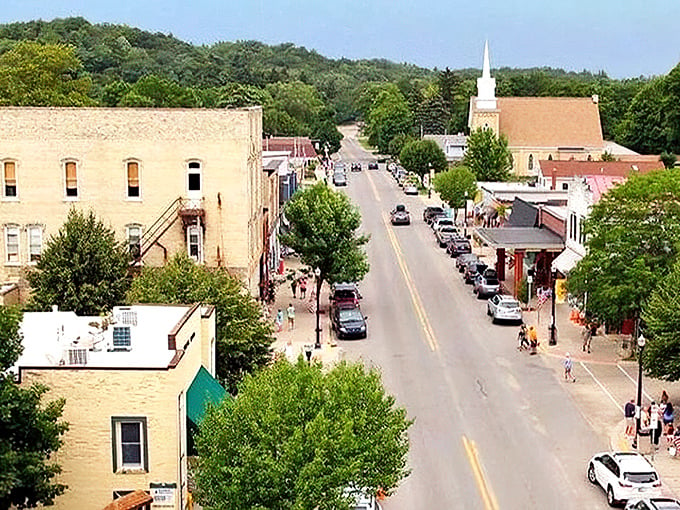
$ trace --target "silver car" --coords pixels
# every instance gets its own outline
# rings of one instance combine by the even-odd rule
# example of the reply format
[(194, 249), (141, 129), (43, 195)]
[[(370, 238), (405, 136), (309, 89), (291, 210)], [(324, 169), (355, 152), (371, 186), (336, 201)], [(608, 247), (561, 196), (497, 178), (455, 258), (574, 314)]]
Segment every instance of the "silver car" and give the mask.
[(507, 321), (522, 322), (523, 320), (521, 307), (519, 301), (513, 297), (508, 295), (496, 294), (489, 299), (487, 303), (487, 314), (492, 317), (492, 322)]
[(653, 498), (629, 500), (626, 504), (625, 510), (680, 510), (680, 501), (670, 498), (664, 498), (660, 497), (658, 498)]
[(473, 284), (473, 291), (477, 296), (480, 299), (498, 294), (500, 291), (500, 284), (495, 269), (487, 268), (482, 273), (475, 276)]

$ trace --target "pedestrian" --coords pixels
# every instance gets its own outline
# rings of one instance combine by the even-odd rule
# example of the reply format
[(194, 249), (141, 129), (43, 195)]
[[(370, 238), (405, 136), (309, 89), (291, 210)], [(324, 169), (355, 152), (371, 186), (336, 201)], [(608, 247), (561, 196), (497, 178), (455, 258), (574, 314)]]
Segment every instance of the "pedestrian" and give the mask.
[(525, 324), (521, 324), (518, 334), (518, 350), (521, 351), (529, 348), (530, 343), (527, 337), (527, 329)]
[(664, 428), (664, 434), (669, 435), (673, 434), (674, 422), (674, 411), (672, 403), (668, 401), (665, 406), (662, 417)]
[(278, 309), (275, 321), (275, 323), (277, 327), (277, 331), (280, 332), (283, 330), (284, 314), (283, 310), (282, 309)]
[(591, 352), (591, 344), (592, 332), (592, 328), (590, 324), (586, 324), (582, 332), (583, 343), (582, 350), (589, 353)]
[(307, 287), (307, 282), (305, 277), (301, 277), (299, 282), (300, 290), (300, 298), (305, 300)]
[(662, 427), (662, 418), (660, 408), (653, 400), (650, 407), (649, 415), (650, 425), (649, 424), (650, 432), (651, 442), (655, 450), (658, 449), (659, 440), (661, 435)]
[(626, 427), (625, 434), (630, 437), (634, 436), (635, 426), (635, 407), (634, 399), (631, 398), (630, 401), (625, 404), (624, 409), (624, 414), (626, 422)]
[(571, 379), (572, 382), (576, 382), (576, 379), (572, 373), (573, 365), (569, 352), (565, 353), (565, 358), (563, 362), (564, 370), (564, 376), (565, 380)]
[(296, 291), (298, 286), (298, 282), (296, 278), (294, 277), (290, 285), (292, 290), (293, 298), (296, 298)]
[(288, 322), (288, 328), (289, 330), (293, 330), (295, 325), (295, 309), (292, 304), (291, 302), (286, 310)]
[(537, 336), (537, 331), (534, 325), (530, 325), (528, 332), (529, 341), (531, 349), (531, 350), (530, 354), (534, 355), (537, 354), (538, 341)]

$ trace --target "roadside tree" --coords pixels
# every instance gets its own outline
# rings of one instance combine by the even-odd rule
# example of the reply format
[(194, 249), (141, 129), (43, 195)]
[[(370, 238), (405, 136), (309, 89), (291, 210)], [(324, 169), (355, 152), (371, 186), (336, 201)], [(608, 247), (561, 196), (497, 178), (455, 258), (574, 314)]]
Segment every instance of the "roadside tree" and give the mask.
[(15, 364), (22, 350), (19, 328), (22, 317), (21, 311), (0, 305), (0, 509), (21, 508), (33, 508), (39, 505), (52, 505), (57, 496), (63, 493), (66, 487), (54, 481), (54, 477), (62, 471), (59, 465), (50, 459), (63, 443), (61, 437), (67, 429), (67, 424), (60, 420), (64, 404), (63, 400), (44, 402), (43, 397), (47, 391), (47, 387), (37, 384), (24, 388), (18, 385), (13, 374), (7, 370)]
[(398, 158), (404, 146), (411, 142), (416, 140), (412, 135), (408, 134), (399, 134), (393, 137), (388, 146), (388, 153), (394, 158)]
[(235, 393), (239, 381), (247, 374), (267, 364), (271, 359), (272, 328), (270, 324), (262, 318), (262, 311), (257, 301), (245, 291), (241, 282), (222, 268), (210, 268), (197, 264), (184, 253), (175, 255), (164, 267), (145, 267), (133, 281), (127, 296), (128, 303), (170, 303), (187, 304), (202, 302), (216, 307), (216, 334), (217, 346), (216, 374), (220, 380), (231, 393)]
[(477, 190), (476, 180), (474, 175), (468, 168), (461, 166), (457, 166), (447, 171), (435, 175), (434, 184), (434, 189), (449, 206), (454, 209), (454, 217), (457, 217), (457, 210), (465, 206), (466, 196), (469, 200), (473, 198)]
[(299, 253), (303, 263), (320, 270), (320, 275), (317, 279), (317, 296), (323, 282), (360, 281), (369, 270), (367, 255), (361, 247), (369, 241), (368, 236), (358, 235), (356, 231), (361, 226), (361, 216), (357, 207), (353, 205), (345, 193), (332, 191), (325, 183), (319, 183), (296, 193), (288, 204), (285, 213), (291, 225), (288, 233), (281, 236), (281, 242)]
[(400, 162), (405, 169), (410, 172), (414, 172), (421, 176), (421, 177), (428, 173), (430, 168), (436, 172), (441, 172), (447, 169), (447, 162), (445, 154), (435, 141), (431, 140), (418, 140), (406, 144), (401, 151), (399, 158)]
[(74, 311), (79, 315), (97, 315), (108, 310), (122, 302), (129, 285), (128, 273), (130, 257), (125, 243), (115, 240), (115, 233), (95, 216), (94, 212), (84, 213), (74, 208), (69, 211), (67, 219), (57, 234), (49, 239), (34, 269), (28, 273), (27, 278), (32, 287), (32, 293), (29, 307), (38, 310), (48, 310), (53, 305), (57, 305), (64, 310)]
[(633, 175), (623, 184), (608, 191), (595, 206), (582, 228), (586, 239), (587, 254), (569, 274), (568, 285), (569, 292), (584, 302), (587, 293), (587, 312), (611, 325), (619, 325), (623, 319), (636, 319), (650, 293), (666, 278), (671, 266), (677, 257), (680, 237), (680, 170), (665, 170), (637, 176)]
[(464, 158), (463, 163), (475, 174), (477, 181), (504, 181), (508, 179), (512, 166), (512, 156), (508, 148), (507, 140), (502, 134), (499, 138), (492, 130), (480, 128), (469, 135), (467, 142), (467, 149)]
[(411, 133), (413, 125), (413, 116), (404, 96), (395, 84), (381, 84), (368, 89), (374, 95), (367, 112), (364, 130), (370, 144), (378, 148), (381, 153), (388, 153), (390, 141), (397, 135)]
[(396, 406), (394, 398), (385, 392), (378, 370), (365, 368), (363, 364), (343, 362), (326, 371), (318, 362), (310, 365), (300, 357), (295, 365), (281, 358), (271, 366), (244, 379), (237, 399), (226, 399), (217, 407), (209, 409), (196, 436), (198, 459), (196, 479), (199, 502), (206, 507), (250, 510), (267, 508), (336, 510), (353, 508), (343, 497), (343, 489), (353, 486), (374, 494), (380, 489), (389, 494), (409, 472), (406, 465), (409, 445), (407, 431), (411, 423), (404, 409)]

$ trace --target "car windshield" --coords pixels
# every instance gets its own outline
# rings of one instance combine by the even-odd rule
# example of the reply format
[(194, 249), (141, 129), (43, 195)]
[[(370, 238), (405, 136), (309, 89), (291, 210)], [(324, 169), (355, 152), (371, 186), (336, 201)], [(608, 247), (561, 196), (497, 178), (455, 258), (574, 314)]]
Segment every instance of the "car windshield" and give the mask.
[(348, 309), (341, 309), (339, 312), (339, 317), (341, 321), (363, 321), (363, 316), (358, 308), (352, 308)]
[(399, 204), (401, 205), (397, 205), (395, 209), (398, 212), (405, 212), (406, 210), (405, 205)]
[(510, 309), (515, 309), (519, 308), (519, 302), (506, 300), (507, 301), (501, 301), (499, 304), (500, 307)]
[(354, 291), (350, 290), (337, 290), (335, 293), (334, 297), (336, 300), (340, 300), (355, 299), (356, 295)]
[(498, 285), (499, 283), (497, 279), (491, 278), (487, 278), (486, 281), (486, 285)]
[(648, 472), (644, 473), (624, 473), (624, 479), (632, 483), (652, 483), (657, 481), (657, 476), (655, 472)]
[(440, 229), (441, 234), (442, 233), (455, 233), (456, 231), (455, 227), (451, 226), (445, 226)]

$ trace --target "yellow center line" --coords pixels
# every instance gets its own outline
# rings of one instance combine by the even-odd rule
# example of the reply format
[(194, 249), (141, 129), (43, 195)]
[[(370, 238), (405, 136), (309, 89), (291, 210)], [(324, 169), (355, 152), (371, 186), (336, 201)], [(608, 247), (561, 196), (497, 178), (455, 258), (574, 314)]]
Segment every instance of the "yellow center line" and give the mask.
[(409, 270), (406, 264), (404, 256), (398, 241), (389, 222), (387, 213), (383, 213), (383, 219), (389, 239), (393, 247), (399, 267), (407, 285), (414, 309), (423, 329), (427, 343), (432, 351), (436, 351), (439, 347), (434, 333), (418, 292), (417, 291)]
[(499, 506), (489, 484), (485, 478), (479, 458), (477, 448), (475, 442), (463, 435), (462, 438), (463, 445), (477, 485), (481, 495), (485, 510), (498, 510)]
[(371, 174), (367, 172), (366, 176), (367, 175), (369, 183), (372, 189), (372, 191), (377, 202), (381, 202), (381, 199), (379, 195)]

